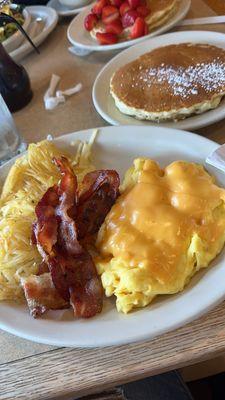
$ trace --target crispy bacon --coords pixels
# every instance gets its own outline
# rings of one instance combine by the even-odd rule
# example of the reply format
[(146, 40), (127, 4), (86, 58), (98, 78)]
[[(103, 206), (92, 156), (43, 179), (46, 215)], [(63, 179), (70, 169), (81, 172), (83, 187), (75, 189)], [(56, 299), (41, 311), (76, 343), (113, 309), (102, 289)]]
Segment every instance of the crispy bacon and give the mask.
[(90, 255), (87, 251), (83, 250), (83, 252), (76, 257), (67, 256), (67, 257), (58, 256), (58, 257), (49, 259), (49, 266), (54, 284), (61, 296), (72, 305), (75, 315), (79, 317), (88, 318), (93, 316), (100, 312), (101, 312), (103, 303), (103, 291), (101, 283), (97, 273), (96, 268)]
[(55, 209), (59, 201), (59, 198), (57, 190), (57, 185), (49, 188), (37, 205), (35, 211), (37, 218), (37, 222), (33, 226), (33, 233), (32, 238), (34, 243), (34, 237), (39, 251), (43, 258), (44, 261), (47, 255), (53, 255), (53, 247), (57, 241), (57, 232), (58, 224), (57, 219), (55, 215)]
[(78, 237), (81, 239), (88, 235), (96, 233), (99, 229), (119, 194), (119, 186), (120, 182), (118, 173), (113, 170), (98, 170), (88, 173), (84, 178), (82, 184), (82, 191), (79, 195), (76, 223), (78, 227)]
[[(43, 304), (37, 300), (39, 294), (37, 285), (40, 285), (40, 293), (42, 293), (41, 278), (46, 275), (51, 276), (51, 283), (59, 297), (66, 304), (71, 303), (75, 316), (89, 318), (101, 311), (103, 302), (103, 291), (100, 279), (93, 261), (87, 250), (83, 247), (79, 241), (89, 235), (96, 233), (118, 195), (119, 177), (116, 171), (105, 170), (95, 171), (86, 175), (82, 183), (82, 191), (78, 194), (77, 180), (66, 158), (53, 159), (62, 176), (61, 181), (47, 191), (38, 204), (35, 209), (37, 220), (33, 226), (33, 243), (37, 244), (38, 249), (43, 258), (43, 262), (39, 269), (39, 274), (35, 289), (38, 296), (30, 294), (30, 286), (24, 283), (25, 293), (30, 309), (39, 311), (31, 311), (35, 317), (48, 310), (48, 302)], [(50, 290), (49, 295), (53, 300), (55, 293)], [(50, 275), (45, 273), (50, 270)], [(49, 308), (52, 308), (50, 300)]]
[(41, 275), (47, 272), (49, 272), (49, 270), (48, 266), (45, 261), (42, 261), (39, 265), (37, 275)]
[(55, 164), (57, 165), (62, 175), (62, 178), (58, 186), (58, 190), (59, 200), (55, 211), (56, 215), (60, 218), (60, 223), (58, 227), (58, 244), (70, 255), (74, 254), (74, 255), (78, 254), (82, 252), (82, 248), (79, 243), (77, 239), (77, 229), (75, 221), (76, 216), (77, 194), (77, 180), (71, 168), (67, 159), (63, 157), (60, 159), (54, 159)]
[(21, 284), (24, 290), (25, 295), (27, 302), (31, 315), (35, 318), (43, 314), (46, 310), (53, 309), (60, 309), (69, 308), (69, 303), (64, 300), (60, 295), (56, 289), (52, 281), (51, 274), (49, 273), (45, 273), (40, 276), (32, 275), (26, 278), (21, 278)]

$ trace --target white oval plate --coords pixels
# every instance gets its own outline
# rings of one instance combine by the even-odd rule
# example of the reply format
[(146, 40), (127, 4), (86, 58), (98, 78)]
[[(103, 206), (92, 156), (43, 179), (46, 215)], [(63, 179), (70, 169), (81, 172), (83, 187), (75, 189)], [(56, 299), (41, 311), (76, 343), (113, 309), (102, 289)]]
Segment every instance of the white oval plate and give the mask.
[[(28, 29), (28, 34), (33, 28), (33, 24), (36, 24), (35, 31), (35, 35), (31, 36), (32, 40), (36, 46), (39, 46), (55, 28), (57, 24), (58, 20), (58, 16), (55, 10), (49, 7), (43, 6), (30, 6), (25, 8), (30, 14), (32, 18), (31, 22)], [(10, 52), (10, 56), (16, 61), (19, 61), (32, 51), (35, 51), (27, 40), (22, 42), (20, 46), (14, 50)], [(42, 20), (40, 22), (36, 22), (37, 18)], [(38, 57), (37, 60), (38, 62)]]
[(172, 128), (188, 130), (197, 129), (209, 125), (225, 118), (225, 100), (223, 99), (217, 108), (198, 115), (197, 114), (177, 122), (152, 122), (145, 120), (139, 120), (133, 117), (121, 113), (115, 105), (115, 102), (110, 93), (110, 81), (111, 77), (115, 71), (124, 65), (134, 60), (143, 54), (161, 46), (188, 42), (197, 43), (205, 43), (215, 45), (224, 49), (225, 49), (225, 34), (216, 32), (202, 31), (185, 31), (166, 34), (141, 43), (131, 48), (125, 50), (108, 62), (100, 72), (96, 79), (93, 87), (92, 96), (95, 107), (99, 114), (108, 122), (113, 125), (140, 125), (169, 127)]
[[(88, 5), (88, 4), (84, 6), (77, 8), (73, 9), (69, 9), (69, 8), (63, 5), (57, 0), (50, 0), (47, 4), (47, 6), (52, 7), (56, 11), (58, 15), (63, 17), (76, 15), (77, 14), (85, 10)], [(90, 4), (91, 0), (89, 2)]]
[[(26, 306), (5, 302), (0, 302), (0, 328), (29, 340), (47, 344), (61, 346), (88, 347), (117, 345), (149, 339), (181, 326), (204, 314), (225, 298), (225, 263), (223, 251), (215, 260), (209, 269), (202, 271), (195, 276), (183, 292), (175, 295), (160, 297), (149, 306), (126, 315), (120, 314), (116, 311), (114, 298), (106, 299), (102, 313), (89, 320), (74, 319), (71, 311), (60, 311), (50, 312), (44, 317), (36, 320), (31, 317)], [(118, 170), (122, 179), (124, 172), (131, 164), (135, 157), (142, 156), (154, 158), (163, 166), (175, 160), (180, 159), (203, 163), (207, 155), (218, 147), (216, 143), (197, 135), (187, 132), (155, 127), (129, 127), (105, 127), (100, 129), (93, 151), (94, 160), (97, 168), (114, 168)], [(92, 133), (92, 129), (63, 136), (55, 140), (58, 145), (70, 149), (73, 153), (75, 148), (70, 146), (71, 141), (79, 140), (88, 140)], [(14, 160), (12, 160), (0, 168), (2, 182)], [(210, 167), (206, 168), (215, 174), (221, 185), (225, 185), (225, 176)]]
[(122, 49), (144, 41), (151, 37), (153, 37), (167, 31), (176, 25), (180, 21), (184, 18), (187, 13), (189, 9), (191, 4), (191, 0), (180, 0), (179, 6), (175, 14), (163, 25), (153, 31), (149, 34), (143, 37), (132, 40), (130, 40), (111, 45), (99, 45), (97, 40), (93, 39), (88, 31), (85, 30), (84, 25), (84, 19), (90, 12), (92, 8), (92, 5), (86, 8), (86, 10), (81, 13), (76, 17), (72, 21), (68, 28), (67, 35), (70, 42), (75, 46), (81, 47), (88, 50), (93, 51), (109, 51)]
[[(18, 30), (17, 31), (2, 43), (5, 49), (9, 52), (13, 50), (19, 46), (23, 40), (24, 38), (23, 34)], [(24, 18), (23, 29), (27, 32), (29, 26), (31, 21), (31, 16), (27, 8), (25, 8), (22, 13)]]

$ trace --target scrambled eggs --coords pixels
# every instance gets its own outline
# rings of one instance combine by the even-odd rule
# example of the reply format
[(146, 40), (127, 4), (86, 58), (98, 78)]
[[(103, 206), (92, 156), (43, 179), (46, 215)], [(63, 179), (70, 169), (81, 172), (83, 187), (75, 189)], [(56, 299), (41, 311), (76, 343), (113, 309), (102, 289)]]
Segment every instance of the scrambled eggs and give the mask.
[(206, 268), (221, 250), (225, 241), (225, 190), (216, 185), (213, 177), (208, 174), (201, 165), (180, 161), (174, 162), (162, 170), (157, 163), (149, 159), (136, 159), (133, 166), (127, 172), (121, 190), (121, 195), (109, 213), (98, 234), (97, 245), (100, 255), (96, 261), (106, 296), (116, 295), (117, 310), (126, 313), (137, 307), (143, 307), (150, 303), (155, 296), (161, 294), (172, 294), (181, 291), (195, 273), (201, 268)]

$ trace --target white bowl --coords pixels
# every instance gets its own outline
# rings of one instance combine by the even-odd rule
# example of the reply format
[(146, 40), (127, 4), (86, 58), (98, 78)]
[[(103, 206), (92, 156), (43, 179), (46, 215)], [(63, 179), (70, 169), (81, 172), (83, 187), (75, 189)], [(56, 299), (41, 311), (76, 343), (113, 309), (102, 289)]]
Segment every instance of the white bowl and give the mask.
[[(3, 45), (7, 52), (10, 52), (14, 50), (19, 47), (22, 42), (24, 38), (23, 34), (18, 30), (7, 39), (2, 42)], [(31, 20), (31, 16), (29, 12), (25, 8), (22, 13), (24, 18), (23, 28), (26, 32), (27, 30), (27, 29), (30, 24)]]
[(91, 0), (59, 0), (59, 4), (60, 3), (65, 6), (69, 8), (69, 9), (73, 9), (84, 6), (89, 4)]

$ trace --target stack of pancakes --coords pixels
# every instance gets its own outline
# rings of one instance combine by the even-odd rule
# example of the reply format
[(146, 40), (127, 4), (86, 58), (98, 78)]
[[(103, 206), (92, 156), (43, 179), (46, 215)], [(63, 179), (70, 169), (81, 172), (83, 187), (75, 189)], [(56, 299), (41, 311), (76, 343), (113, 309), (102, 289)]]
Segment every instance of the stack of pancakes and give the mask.
[(110, 86), (110, 91), (118, 108), (122, 113), (133, 116), (139, 119), (144, 119), (153, 121), (174, 120), (184, 119), (192, 114), (198, 114), (217, 107), (225, 93), (225, 50), (212, 45), (183, 43), (183, 44), (165, 46), (154, 50), (143, 55), (134, 61), (122, 67), (112, 75)]
[(176, 10), (177, 9), (178, 1), (180, 0), (147, 0), (147, 4), (151, 12), (146, 18), (145, 20), (149, 27), (149, 31), (150, 33), (153, 29), (157, 28), (165, 23), (172, 15)]

